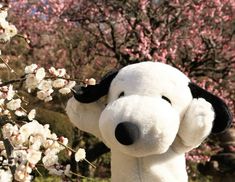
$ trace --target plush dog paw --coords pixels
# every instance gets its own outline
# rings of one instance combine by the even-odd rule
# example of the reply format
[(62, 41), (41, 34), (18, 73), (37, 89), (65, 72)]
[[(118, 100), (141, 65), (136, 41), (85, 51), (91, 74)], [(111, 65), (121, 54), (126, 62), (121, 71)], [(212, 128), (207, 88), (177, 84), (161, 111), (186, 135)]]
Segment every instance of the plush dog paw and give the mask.
[(196, 147), (210, 134), (213, 124), (214, 116), (214, 112), (211, 104), (204, 99), (203, 98), (199, 98), (197, 99), (193, 99), (188, 109), (180, 126), (179, 133), (180, 138), (181, 138), (184, 145), (189, 146)]

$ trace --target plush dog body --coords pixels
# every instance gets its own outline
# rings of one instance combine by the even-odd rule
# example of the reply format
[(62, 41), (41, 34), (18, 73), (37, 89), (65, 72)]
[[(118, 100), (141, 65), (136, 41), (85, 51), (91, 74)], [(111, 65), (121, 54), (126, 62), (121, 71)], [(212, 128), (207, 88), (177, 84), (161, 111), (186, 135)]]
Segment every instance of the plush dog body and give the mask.
[[(113, 182), (170, 182), (187, 182), (187, 177), (184, 154), (199, 145), (209, 135), (211, 131), (215, 133), (220, 132), (227, 128), (231, 120), (231, 115), (227, 107), (222, 100), (197, 86), (190, 81), (185, 75), (178, 70), (166, 64), (154, 62), (143, 62), (130, 65), (123, 68), (117, 72), (112, 72), (105, 76), (99, 84), (92, 86), (75, 88), (75, 96), (69, 100), (66, 110), (71, 121), (80, 129), (90, 133), (100, 138), (111, 150), (111, 170)], [(102, 97), (107, 95), (107, 99)]]

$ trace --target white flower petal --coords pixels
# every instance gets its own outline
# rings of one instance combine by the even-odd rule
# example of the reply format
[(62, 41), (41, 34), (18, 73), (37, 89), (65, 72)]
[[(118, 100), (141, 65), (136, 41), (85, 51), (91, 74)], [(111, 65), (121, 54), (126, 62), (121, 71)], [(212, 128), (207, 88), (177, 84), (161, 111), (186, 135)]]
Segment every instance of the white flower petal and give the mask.
[(65, 95), (71, 92), (71, 89), (66, 87), (59, 89), (59, 92), (64, 95)]
[(7, 103), (7, 108), (11, 110), (16, 110), (21, 107), (21, 99), (12, 99), (11, 101)]
[(40, 68), (36, 71), (36, 75), (35, 75), (37, 80), (40, 81), (44, 79), (45, 75), (46, 75), (45, 70), (44, 68)]
[(77, 152), (75, 154), (75, 161), (79, 162), (80, 161), (85, 159), (86, 157), (86, 153), (84, 149), (80, 148), (79, 148)]
[(52, 81), (50, 80), (42, 80), (39, 84), (37, 88), (41, 90), (46, 91), (52, 89)]
[(34, 73), (34, 72), (37, 68), (38, 66), (36, 64), (32, 64), (30, 65), (25, 67), (25, 73), (28, 74)]
[(36, 110), (34, 109), (33, 109), (29, 112), (28, 117), (28, 118), (30, 121), (34, 119), (36, 114)]
[(64, 87), (67, 81), (63, 79), (56, 79), (53, 83), (53, 87), (58, 88), (60, 88)]
[(41, 152), (33, 149), (28, 149), (27, 152), (28, 152), (27, 155), (27, 159), (30, 163), (35, 165), (36, 164), (38, 163), (41, 158)]

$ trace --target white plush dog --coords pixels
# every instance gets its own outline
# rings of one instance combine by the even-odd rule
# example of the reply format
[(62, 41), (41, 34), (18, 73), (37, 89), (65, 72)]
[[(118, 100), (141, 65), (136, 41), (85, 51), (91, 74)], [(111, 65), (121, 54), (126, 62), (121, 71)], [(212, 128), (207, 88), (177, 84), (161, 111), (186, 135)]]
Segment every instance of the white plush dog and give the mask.
[[(73, 123), (80, 129), (90, 133), (100, 138), (111, 150), (111, 178), (113, 182), (187, 182), (187, 176), (184, 154), (199, 145), (211, 132), (215, 133), (220, 132), (229, 126), (231, 119), (231, 115), (227, 107), (222, 100), (194, 84), (182, 73), (178, 70), (166, 64), (154, 62), (143, 62), (127, 66), (116, 72), (111, 72), (104, 77), (98, 85), (75, 88), (75, 92), (74, 97), (69, 100), (67, 107), (67, 113)], [(101, 99), (105, 94), (109, 97)]]

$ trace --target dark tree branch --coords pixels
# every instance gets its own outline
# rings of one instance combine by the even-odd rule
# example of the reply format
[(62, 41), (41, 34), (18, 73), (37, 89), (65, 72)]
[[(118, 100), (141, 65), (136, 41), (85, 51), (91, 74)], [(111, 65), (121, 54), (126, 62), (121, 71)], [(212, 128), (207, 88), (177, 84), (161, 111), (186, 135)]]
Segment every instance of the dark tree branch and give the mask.
[[(8, 138), (4, 138), (3, 141), (4, 146), (6, 151), (8, 162), (10, 164), (11, 163), (13, 159), (12, 158), (12, 153), (14, 149), (14, 147)], [(7, 119), (8, 118), (3, 117), (0, 117), (0, 125), (1, 129), (6, 123), (12, 122)], [(16, 170), (16, 166), (13, 164), (14, 165), (9, 165), (10, 170), (11, 170), (12, 175), (14, 176), (15, 170)]]

